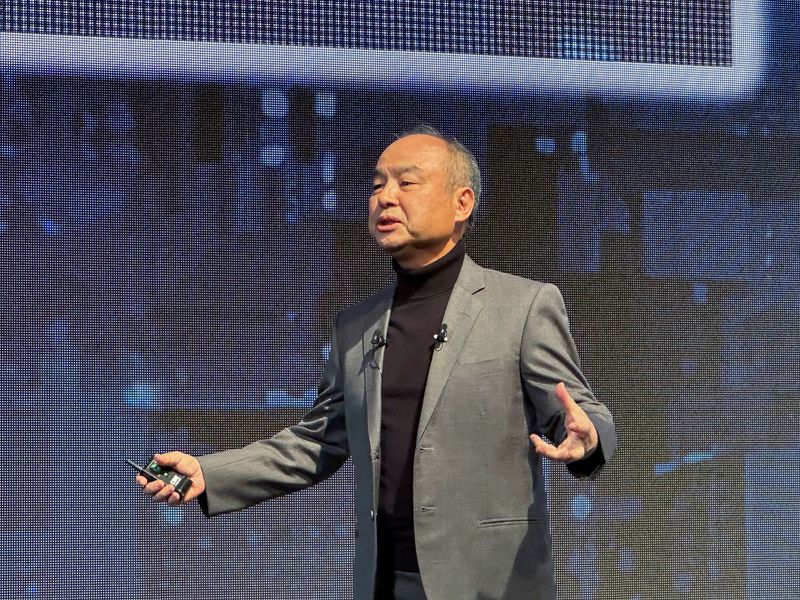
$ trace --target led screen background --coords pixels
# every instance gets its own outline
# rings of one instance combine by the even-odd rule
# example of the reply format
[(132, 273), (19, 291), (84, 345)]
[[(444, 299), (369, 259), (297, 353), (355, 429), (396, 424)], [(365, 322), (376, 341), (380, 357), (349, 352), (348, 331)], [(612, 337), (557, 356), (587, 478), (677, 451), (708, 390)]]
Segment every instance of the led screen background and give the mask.
[[(366, 235), (365, 206), (374, 160), (394, 134), (424, 121), (455, 135), (476, 153), (487, 183), (476, 227), (467, 240), (470, 254), (481, 264), (560, 285), (588, 379), (616, 417), (620, 439), (619, 455), (596, 483), (573, 482), (558, 465), (548, 469), (559, 592), (561, 598), (797, 598), (800, 462), (797, 370), (800, 274), (798, 10), (794, 3), (764, 2), (765, 26), (751, 42), (766, 49), (762, 72), (750, 90), (725, 100), (687, 88), (676, 98), (632, 93), (624, 79), (641, 77), (640, 64), (592, 54), (590, 38), (576, 37), (573, 64), (610, 65), (614, 79), (601, 93), (529, 82), (524, 93), (487, 94), (486, 87), (449, 84), (363, 87), (360, 53), (348, 54), (334, 79), (305, 79), (302, 47), (294, 63), (298, 78), (266, 73), (254, 80), (189, 76), (138, 63), (137, 46), (112, 46), (116, 58), (129, 56), (136, 69), (97, 70), (97, 56), (75, 54), (75, 38), (55, 33), (109, 36), (108, 30), (63, 30), (65, 15), (34, 11), (26, 22), (3, 20), (3, 44), (33, 35), (69, 59), (53, 68), (21, 52), (3, 63), (0, 103), (0, 324), (0, 396), (4, 417), (0, 466), (15, 479), (2, 490), (5, 598), (157, 598), (166, 588), (191, 598), (347, 598), (350, 594), (353, 524), (350, 465), (318, 487), (233, 515), (205, 520), (194, 505), (172, 510), (141, 499), (123, 459), (145, 460), (155, 450), (181, 449), (198, 454), (241, 445), (295, 422), (312, 401), (334, 313), (388, 282), (390, 266)], [(731, 31), (730, 62), (712, 67), (719, 88), (738, 78), (736, 37)], [(612, 8), (636, 3), (585, 2), (584, 29)], [(666, 63), (652, 86), (677, 87), (681, 71)], [(73, 23), (90, 28), (86, 3), (75, 3)], [(224, 44), (213, 48), (240, 57), (244, 45)], [(251, 45), (262, 61), (271, 47)], [(154, 25), (145, 13), (139, 21), (143, 30)]]
[(703, 95), (709, 99), (730, 99), (751, 90), (759, 82), (764, 59), (763, 30), (766, 13), (762, 0), (715, 0), (698, 3), (687, 0), (652, 0), (648, 2), (608, 2), (601, 0), (498, 2), (494, 0), (306, 2), (183, 2), (172, 0), (158, 2), (97, 0), (59, 3), (31, 1), (0, 6), (0, 65), (51, 72), (80, 70), (97, 74), (168, 77), (174, 79), (245, 81), (251, 84), (304, 83), (319, 86), (367, 87), (423, 93), (458, 87), (463, 94), (503, 97), (556, 92), (683, 96)]
[(548, 58), (570, 58), (569, 36), (592, 38), (609, 50), (606, 60), (728, 66), (732, 63), (731, 0), (714, 0), (698, 3), (687, 0), (656, 0), (646, 3), (583, 0), (523, 2), (499, 2), (492, 0), (434, 0), (282, 2), (275, 0), (256, 2), (192, 3), (175, 0), (156, 3), (139, 0), (108, 0), (54, 4), (48, 0), (33, 0), (7, 8), (0, 26), (4, 30), (25, 33), (280, 45), (420, 52), (482, 54)]

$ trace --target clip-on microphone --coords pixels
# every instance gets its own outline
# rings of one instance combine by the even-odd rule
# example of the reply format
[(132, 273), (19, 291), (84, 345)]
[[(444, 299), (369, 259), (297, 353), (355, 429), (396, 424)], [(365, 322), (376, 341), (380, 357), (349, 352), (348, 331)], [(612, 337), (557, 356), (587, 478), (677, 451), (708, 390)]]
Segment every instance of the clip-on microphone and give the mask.
[(370, 367), (377, 369), (379, 367), (378, 363), (376, 359), (376, 353), (379, 349), (388, 345), (388, 343), (386, 339), (379, 330), (375, 330), (371, 340), (372, 349), (369, 363)]
[(373, 349), (377, 350), (379, 348), (387, 345), (387, 342), (379, 330), (375, 330), (375, 331), (371, 340), (371, 344)]
[(432, 336), (435, 341), (435, 349), (439, 349), (443, 343), (448, 341), (447, 329), (448, 327), (446, 323), (442, 323), (438, 332)]

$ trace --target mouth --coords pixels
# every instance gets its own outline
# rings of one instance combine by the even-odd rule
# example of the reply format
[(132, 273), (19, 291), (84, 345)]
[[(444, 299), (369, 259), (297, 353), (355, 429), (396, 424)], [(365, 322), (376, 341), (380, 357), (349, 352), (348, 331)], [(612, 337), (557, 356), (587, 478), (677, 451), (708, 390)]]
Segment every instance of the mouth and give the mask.
[(400, 226), (401, 223), (400, 220), (393, 217), (387, 215), (383, 215), (378, 219), (376, 223), (376, 227), (377, 231), (382, 232), (388, 232), (393, 230)]

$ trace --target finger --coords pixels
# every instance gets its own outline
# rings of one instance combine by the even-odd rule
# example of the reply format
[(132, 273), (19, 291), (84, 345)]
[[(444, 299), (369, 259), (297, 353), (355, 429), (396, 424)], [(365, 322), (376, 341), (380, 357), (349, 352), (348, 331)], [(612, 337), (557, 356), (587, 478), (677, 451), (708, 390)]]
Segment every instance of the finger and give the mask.
[(546, 442), (539, 436), (531, 433), (530, 438), (534, 445), (535, 451), (540, 455), (553, 460), (560, 461), (571, 460), (571, 454), (564, 443), (560, 446), (553, 445)]
[(155, 480), (147, 484), (143, 489), (144, 493), (150, 496), (153, 496), (161, 490), (166, 485), (164, 481), (159, 480)]
[(549, 459), (560, 462), (569, 462), (578, 460), (584, 456), (585, 452), (583, 446), (570, 438), (565, 439), (558, 447), (545, 442), (539, 436), (532, 434), (530, 438), (534, 444), (535, 450), (538, 454)]
[(152, 497), (155, 502), (163, 502), (167, 500), (175, 491), (174, 486), (170, 485), (166, 485), (158, 492)]
[(569, 393), (563, 381), (556, 385), (555, 391), (556, 395), (561, 404), (568, 412), (572, 412), (576, 409), (581, 409)]
[(573, 432), (577, 435), (582, 438), (588, 437), (591, 433), (592, 427), (592, 422), (587, 418), (585, 419), (573, 420), (567, 424), (568, 431)]
[(181, 502), (181, 497), (177, 492), (173, 492), (167, 501), (167, 504), (171, 506), (178, 506)]
[(163, 454), (156, 454), (154, 457), (157, 463), (174, 471), (192, 478), (196, 476), (200, 468), (197, 459), (190, 455), (182, 452), (174, 451)]
[(532, 442), (537, 452), (538, 452), (540, 447), (545, 446), (550, 446), (550, 444), (547, 444), (539, 435), (535, 434), (529, 434), (529, 438)]
[(161, 454), (155, 454), (154, 458), (157, 463), (162, 466), (170, 466), (168, 467), (177, 466), (186, 456), (183, 452), (173, 451)]
[(580, 455), (581, 454), (573, 450), (569, 450), (551, 445), (547, 444), (543, 446), (537, 446), (536, 449), (537, 454), (554, 461), (561, 462), (568, 462), (577, 460)]
[(147, 485), (148, 481), (146, 478), (141, 475), (137, 475), (135, 478), (136, 483), (140, 485), (141, 487), (145, 487)]
[(599, 435), (595, 426), (588, 417), (585, 420), (585, 426), (581, 425), (579, 431), (576, 426), (568, 428), (573, 432), (570, 434), (576, 436), (583, 446), (586, 454), (592, 453), (597, 447), (599, 443)]

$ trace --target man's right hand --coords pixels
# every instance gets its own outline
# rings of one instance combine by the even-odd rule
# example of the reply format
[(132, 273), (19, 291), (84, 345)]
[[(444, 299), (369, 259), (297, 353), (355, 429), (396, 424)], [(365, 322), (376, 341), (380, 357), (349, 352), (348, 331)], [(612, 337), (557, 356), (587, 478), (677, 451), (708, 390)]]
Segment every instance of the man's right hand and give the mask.
[[(199, 462), (195, 457), (181, 452), (174, 451), (163, 454), (154, 454), (155, 461), (161, 466), (167, 467), (180, 474), (187, 476), (192, 480), (192, 484), (183, 498), (183, 503), (191, 502), (205, 491), (205, 482)], [(166, 502), (171, 506), (176, 506), (181, 503), (181, 498), (172, 485), (167, 485), (162, 480), (148, 481), (142, 474), (136, 476), (136, 482), (143, 488), (143, 492), (152, 497), (155, 502)]]

